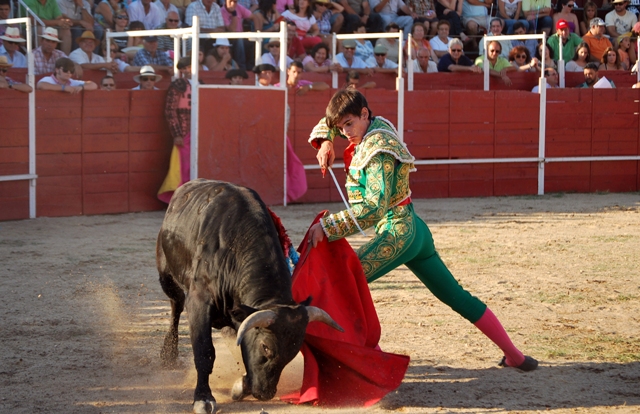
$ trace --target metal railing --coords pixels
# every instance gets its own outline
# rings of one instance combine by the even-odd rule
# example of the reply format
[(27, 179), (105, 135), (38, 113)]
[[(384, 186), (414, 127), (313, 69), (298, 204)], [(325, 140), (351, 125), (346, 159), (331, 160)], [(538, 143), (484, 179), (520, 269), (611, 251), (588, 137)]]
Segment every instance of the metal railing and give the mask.
[[(42, 20), (25, 4), (23, 0), (18, 0), (19, 5), (23, 7), (27, 11), (27, 16), (21, 16), (22, 14), (21, 10), (14, 11), (14, 14), (20, 15), (20, 18), (27, 18), (31, 17), (37, 24), (33, 26), (33, 37), (34, 43), (37, 48), (39, 44), (38, 31), (38, 26), (41, 26), (43, 31), (46, 26)], [(29, 27), (27, 30), (28, 31), (32, 30)]]

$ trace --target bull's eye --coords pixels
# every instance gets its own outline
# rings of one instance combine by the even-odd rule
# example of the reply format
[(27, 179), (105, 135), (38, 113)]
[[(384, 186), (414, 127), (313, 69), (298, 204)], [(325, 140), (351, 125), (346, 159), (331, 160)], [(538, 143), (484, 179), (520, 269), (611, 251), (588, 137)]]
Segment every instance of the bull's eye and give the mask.
[(264, 356), (268, 358), (272, 358), (273, 354), (273, 353), (269, 347), (264, 343), (261, 344)]

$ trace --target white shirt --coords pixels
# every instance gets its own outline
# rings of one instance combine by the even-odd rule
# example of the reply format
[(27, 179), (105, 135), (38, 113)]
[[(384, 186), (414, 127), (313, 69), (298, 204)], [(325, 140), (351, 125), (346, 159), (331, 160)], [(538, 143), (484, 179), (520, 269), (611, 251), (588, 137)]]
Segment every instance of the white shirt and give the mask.
[(166, 18), (168, 13), (172, 11), (176, 13), (177, 14), (179, 19), (180, 19), (180, 14), (178, 9), (174, 4), (170, 3), (169, 2), (169, 7), (167, 10), (164, 6), (159, 0), (156, 0), (156, 3), (155, 3), (162, 13), (163, 17), (162, 19), (163, 23), (166, 23)]
[(148, 14), (146, 14), (142, 2), (139, 0), (131, 3), (128, 8), (129, 20), (130, 22), (135, 21), (139, 21), (143, 22), (146, 30), (156, 29), (164, 23), (164, 15), (160, 7), (159, 7), (153, 2), (149, 4), (150, 8)]
[[(140, 85), (139, 85), (136, 87), (132, 88), (132, 90), (141, 90)], [(158, 90), (160, 89), (154, 86), (153, 90), (154, 88), (154, 90)]]
[[(532, 90), (531, 92), (538, 93), (539, 93), (539, 85), (536, 85)], [(546, 88), (549, 89), (554, 88), (558, 88), (559, 86), (552, 87), (547, 81), (546, 83)]]
[(367, 67), (372, 68), (376, 68), (376, 67), (384, 69), (397, 69), (399, 65), (386, 58), (382, 67), (379, 66), (375, 58), (375, 56), (371, 56), (370, 58), (365, 61)]
[(614, 26), (618, 34), (622, 35), (623, 34), (630, 32), (633, 27), (637, 22), (637, 18), (635, 14), (627, 10), (623, 16), (619, 16), (615, 10), (606, 14), (605, 18), (605, 22), (606, 26)]
[(343, 54), (344, 53), (339, 53), (336, 57), (335, 62), (339, 64), (342, 68), (357, 69), (363, 69), (368, 68), (367, 64), (361, 59), (354, 55), (351, 67), (346, 60)]
[(429, 59), (427, 70), (426, 72), (423, 71), (421, 66), (420, 65), (418, 60), (417, 59), (413, 61), (413, 69), (414, 73), (437, 73), (438, 71), (436, 63), (430, 60)]
[(447, 52), (448, 52), (448, 43), (452, 38), (448, 37), (446, 45), (443, 41), (442, 42), (438, 36), (436, 36), (429, 40), (429, 41), (434, 51)]
[[(276, 60), (271, 53), (267, 52), (260, 57), (258, 64), (270, 64), (274, 66), (277, 70), (281, 70), (280, 69), (279, 65), (280, 59)], [(286, 58), (286, 66), (289, 67), (289, 66), (293, 61), (293, 59), (288, 56)]]
[(83, 8), (89, 15), (92, 15), (91, 7), (87, 0), (84, 0), (83, 3), (82, 8), (78, 8), (73, 0), (57, 0), (58, 5), (61, 13), (73, 20), (82, 20), (82, 12)]
[[(389, 0), (389, 2), (381, 9), (380, 14), (397, 14), (399, 9), (406, 4), (401, 0)], [(371, 11), (382, 1), (379, 0), (369, 0)]]
[[(46, 83), (56, 85), (62, 85), (51, 76), (41, 78), (38, 82), (38, 84), (41, 83)], [(64, 86), (80, 86), (85, 84), (85, 82), (80, 80), (70, 79), (69, 84)]]
[(69, 56), (71, 60), (78, 64), (85, 64), (89, 63), (91, 64), (100, 63), (104, 63), (106, 62), (104, 58), (100, 56), (93, 52), (90, 60), (88, 56), (82, 49), (78, 48), (72, 52)]
[(185, 15), (185, 24), (188, 26), (192, 26), (192, 20), (194, 15), (199, 17), (200, 21), (200, 28), (213, 29), (225, 26), (222, 16), (220, 7), (215, 2), (211, 6), (211, 11), (207, 13), (206, 9), (200, 0), (194, 1), (187, 7)]

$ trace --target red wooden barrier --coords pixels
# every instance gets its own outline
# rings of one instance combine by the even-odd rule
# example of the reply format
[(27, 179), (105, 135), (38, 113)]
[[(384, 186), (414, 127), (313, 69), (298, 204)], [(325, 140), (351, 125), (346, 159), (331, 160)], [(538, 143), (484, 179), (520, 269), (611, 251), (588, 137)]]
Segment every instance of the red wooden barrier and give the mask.
[[(62, 216), (156, 210), (165, 206), (156, 199), (156, 193), (167, 171), (171, 144), (163, 111), (166, 91), (87, 91), (79, 95), (37, 91), (37, 216)], [(537, 157), (539, 95), (521, 91), (501, 91), (424, 90), (405, 93), (405, 141), (417, 159)], [(282, 198), (282, 163), (283, 93), (276, 91), (202, 90), (201, 176), (224, 179), (254, 186), (269, 203), (279, 203)], [(569, 89), (548, 91), (546, 157), (620, 155), (640, 155), (640, 91), (625, 88), (612, 90)], [(533, 163), (418, 166), (418, 172), (412, 175), (412, 189), (415, 198), (535, 194), (537, 189), (537, 165)], [(617, 162), (578, 162), (548, 163), (545, 168), (547, 192), (564, 191), (638, 191), (640, 184), (639, 161)], [(27, 94), (4, 89), (0, 94), (3, 124), (0, 136), (0, 175), (26, 174), (28, 170)], [(291, 114), (288, 132), (296, 151), (305, 164), (315, 165), (315, 151), (307, 143), (308, 133), (323, 115), (332, 90), (288, 96)], [(28, 185), (26, 181), (0, 183), (0, 220), (28, 218)], [(309, 190), (301, 202), (340, 201), (339, 196), (330, 178), (322, 178), (318, 169), (307, 171)], [(394, 90), (375, 89), (364, 91), (375, 115), (384, 116), (397, 125), (397, 94)], [(347, 141), (338, 139), (336, 150), (339, 162)], [(339, 180), (344, 181), (344, 172), (336, 170)]]

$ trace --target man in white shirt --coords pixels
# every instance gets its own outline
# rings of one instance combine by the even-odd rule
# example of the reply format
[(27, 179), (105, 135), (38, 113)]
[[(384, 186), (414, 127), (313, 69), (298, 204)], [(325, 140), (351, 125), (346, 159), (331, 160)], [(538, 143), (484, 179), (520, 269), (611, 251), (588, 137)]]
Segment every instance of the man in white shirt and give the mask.
[(97, 84), (91, 81), (83, 81), (71, 79), (75, 71), (75, 64), (71, 59), (64, 57), (56, 60), (54, 72), (51, 76), (44, 77), (37, 82), (37, 90), (47, 90), (60, 91), (72, 94), (76, 94), (85, 90), (95, 90), (99, 87)]
[(155, 71), (152, 66), (143, 66), (140, 70), (139, 74), (134, 76), (134, 80), (139, 84), (137, 87), (132, 88), (132, 90), (158, 90), (159, 88), (155, 87), (156, 83), (162, 79), (162, 76), (155, 73)]
[[(559, 88), (558, 82), (559, 84), (559, 76), (556, 69), (547, 67), (545, 70), (544, 77), (546, 81), (546, 89), (553, 88)], [(539, 93), (539, 85), (536, 85), (530, 92)]]
[(424, 48), (420, 48), (416, 54), (417, 58), (413, 62), (413, 67), (414, 73), (437, 73), (438, 71), (436, 63), (430, 60), (430, 53), (428, 49)]
[[(397, 24), (402, 28), (405, 40), (411, 31), (414, 19), (419, 16), (401, 0), (370, 0), (370, 6), (374, 12), (379, 14), (383, 21), (385, 28), (389, 23), (393, 22)], [(399, 10), (406, 14), (402, 16), (398, 15)]]
[(615, 9), (605, 15), (605, 21), (608, 34), (613, 39), (630, 32), (633, 27), (638, 21), (637, 16), (632, 12), (625, 9), (629, 3), (629, 0), (614, 0), (612, 3)]
[[(486, 36), (501, 36), (503, 28), (502, 20), (499, 18), (493, 18), (490, 23), (490, 33)], [(508, 59), (510, 53), (512, 49), (512, 42), (509, 40), (498, 40), (502, 47), (502, 56)], [(484, 55), (484, 43), (481, 38), (478, 43), (479, 43), (479, 55)], [(489, 40), (494, 40), (493, 38)]]
[(387, 48), (382, 45), (377, 45), (374, 49), (374, 55), (367, 59), (366, 63), (368, 67), (372, 68), (374, 72), (379, 73), (392, 73), (397, 72), (398, 65), (387, 58)]
[(347, 39), (342, 42), (343, 52), (336, 55), (335, 63), (338, 65), (340, 73), (344, 70), (353, 70), (370, 76), (373, 72), (361, 58), (355, 56), (356, 41), (352, 39)]
[(103, 57), (93, 52), (97, 46), (98, 42), (92, 31), (85, 31), (77, 40), (80, 47), (72, 52), (69, 56), (71, 60), (81, 66), (83, 70), (109, 70), (114, 72), (118, 72), (118, 66), (116, 62), (106, 62)]
[(130, 22), (137, 21), (143, 22), (145, 29), (150, 30), (160, 27), (164, 22), (164, 17), (165, 13), (161, 10), (159, 6), (150, 0), (138, 0), (131, 3), (128, 8), (129, 20)]

